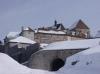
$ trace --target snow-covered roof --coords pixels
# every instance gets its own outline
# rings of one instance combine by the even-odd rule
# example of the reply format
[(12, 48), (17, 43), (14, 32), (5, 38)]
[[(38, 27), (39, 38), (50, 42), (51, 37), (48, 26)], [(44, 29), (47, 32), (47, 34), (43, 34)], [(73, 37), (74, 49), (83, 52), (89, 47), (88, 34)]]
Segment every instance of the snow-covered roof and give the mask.
[(34, 30), (29, 27), (23, 27), (22, 30), (26, 31), (30, 31), (34, 32)]
[(7, 38), (14, 38), (18, 36), (20, 32), (9, 32), (7, 36)]
[(69, 41), (65, 41), (55, 42), (50, 44), (46, 47), (42, 50), (56, 50), (69, 49), (83, 49), (90, 48), (95, 46), (100, 45), (100, 38), (96, 38), (98, 39), (89, 39), (79, 40)]
[(25, 27), (25, 28), (22, 29), (24, 30), (29, 30), (29, 27)]
[(37, 32), (43, 33), (54, 34), (67, 34), (63, 31), (59, 31), (49, 30), (48, 31), (44, 30), (38, 30)]
[(20, 36), (16, 38), (9, 41), (9, 42), (13, 42), (22, 43), (32, 44), (36, 43), (36, 42), (25, 37), (21, 36)]

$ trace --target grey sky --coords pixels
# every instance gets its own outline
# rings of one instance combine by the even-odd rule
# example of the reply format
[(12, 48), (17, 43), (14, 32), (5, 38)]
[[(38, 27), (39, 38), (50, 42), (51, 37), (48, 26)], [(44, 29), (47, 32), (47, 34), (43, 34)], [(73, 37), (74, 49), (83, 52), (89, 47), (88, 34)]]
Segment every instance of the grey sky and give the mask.
[(48, 26), (53, 25), (55, 19), (58, 20), (59, 23), (62, 23), (66, 26), (64, 27), (69, 27), (71, 25), (76, 21), (79, 19), (82, 19), (91, 29), (93, 34), (94, 33), (100, 29), (100, 0), (0, 0), (0, 31), (0, 39), (3, 39), (6, 34), (11, 31), (20, 31), (21, 26), (31, 26), (33, 28), (41, 26)]

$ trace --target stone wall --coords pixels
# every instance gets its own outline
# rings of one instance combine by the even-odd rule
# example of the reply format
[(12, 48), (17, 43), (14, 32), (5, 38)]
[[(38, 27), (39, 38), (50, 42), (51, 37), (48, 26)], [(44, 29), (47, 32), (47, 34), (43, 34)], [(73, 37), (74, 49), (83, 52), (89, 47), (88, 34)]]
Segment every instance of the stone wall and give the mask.
[(41, 43), (49, 43), (47, 44), (54, 42), (68, 40), (74, 40), (85, 39), (80, 37), (75, 36), (77, 37), (73, 36), (69, 36), (66, 34), (51, 34), (39, 33), (35, 33), (34, 38), (36, 42)]
[(29, 31), (26, 30), (22, 31), (20, 35), (24, 37), (28, 38), (34, 41), (34, 31)]
[[(28, 45), (26, 48), (21, 47), (20, 49), (18, 46), (19, 45), (16, 45), (12, 47), (7, 48), (5, 52), (7, 54), (17, 61), (17, 62), (22, 63), (23, 63), (29, 60), (30, 56), (34, 53), (38, 51), (39, 51), (40, 47), (39, 49), (39, 44), (37, 43), (33, 44)], [(24, 63), (24, 65), (25, 65), (25, 64)]]
[(51, 71), (52, 70), (53, 72), (53, 66), (52, 65), (54, 60), (56, 59), (60, 59), (65, 62), (63, 63), (65, 63), (67, 57), (68, 57), (74, 54), (84, 50), (85, 49), (74, 49), (70, 50), (69, 48), (69, 50), (67, 49), (65, 50), (41, 50), (37, 52), (32, 55), (29, 61), (29, 67), (35, 69), (42, 69)]

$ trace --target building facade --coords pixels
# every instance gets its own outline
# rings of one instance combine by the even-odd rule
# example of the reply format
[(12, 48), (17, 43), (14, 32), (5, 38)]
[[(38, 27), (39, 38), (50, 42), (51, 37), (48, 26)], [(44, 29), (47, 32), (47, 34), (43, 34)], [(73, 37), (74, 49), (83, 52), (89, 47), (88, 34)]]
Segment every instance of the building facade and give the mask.
[(70, 40), (74, 40), (85, 39), (90, 38), (90, 30), (88, 26), (81, 20), (78, 21), (78, 22), (71, 26), (71, 28), (67, 28), (67, 29), (62, 25), (64, 24), (57, 24), (57, 21), (55, 21), (54, 25), (50, 27), (47, 27), (39, 28), (37, 29), (39, 30), (35, 31), (34, 40), (39, 43), (50, 43), (60, 41)]
[[(80, 20), (74, 24), (69, 28), (65, 28), (62, 23), (57, 23), (57, 21), (54, 21), (54, 25), (49, 27), (45, 27), (39, 28), (34, 30), (29, 27), (26, 28), (22, 27), (22, 29), (20, 33), (19, 32), (19, 36), (22, 36), (37, 42), (40, 43), (47, 43), (48, 44), (54, 42), (68, 40), (74, 40), (85, 39), (90, 38), (90, 30), (88, 26), (81, 20)], [(10, 39), (12, 39), (12, 38), (8, 38), (6, 35), (6, 38), (4, 40), (5, 43), (9, 42)], [(14, 33), (13, 36), (14, 34), (13, 38), (16, 38), (17, 35), (18, 37), (18, 33)]]
[(49, 44), (49, 43), (61, 41), (70, 40), (76, 40), (85, 39), (85, 38), (77, 36), (75, 36), (64, 34), (56, 34), (42, 33), (35, 33), (35, 37), (34, 38), (36, 42), (41, 43), (45, 43)]

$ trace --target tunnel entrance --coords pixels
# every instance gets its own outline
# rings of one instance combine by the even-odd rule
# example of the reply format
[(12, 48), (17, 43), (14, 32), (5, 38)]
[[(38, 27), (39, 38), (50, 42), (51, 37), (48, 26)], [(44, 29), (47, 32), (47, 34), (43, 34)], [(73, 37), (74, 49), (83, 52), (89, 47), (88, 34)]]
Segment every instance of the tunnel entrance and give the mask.
[(51, 64), (51, 71), (55, 71), (59, 70), (63, 65), (64, 67), (65, 62), (61, 59), (58, 58), (54, 60), (53, 61)]

